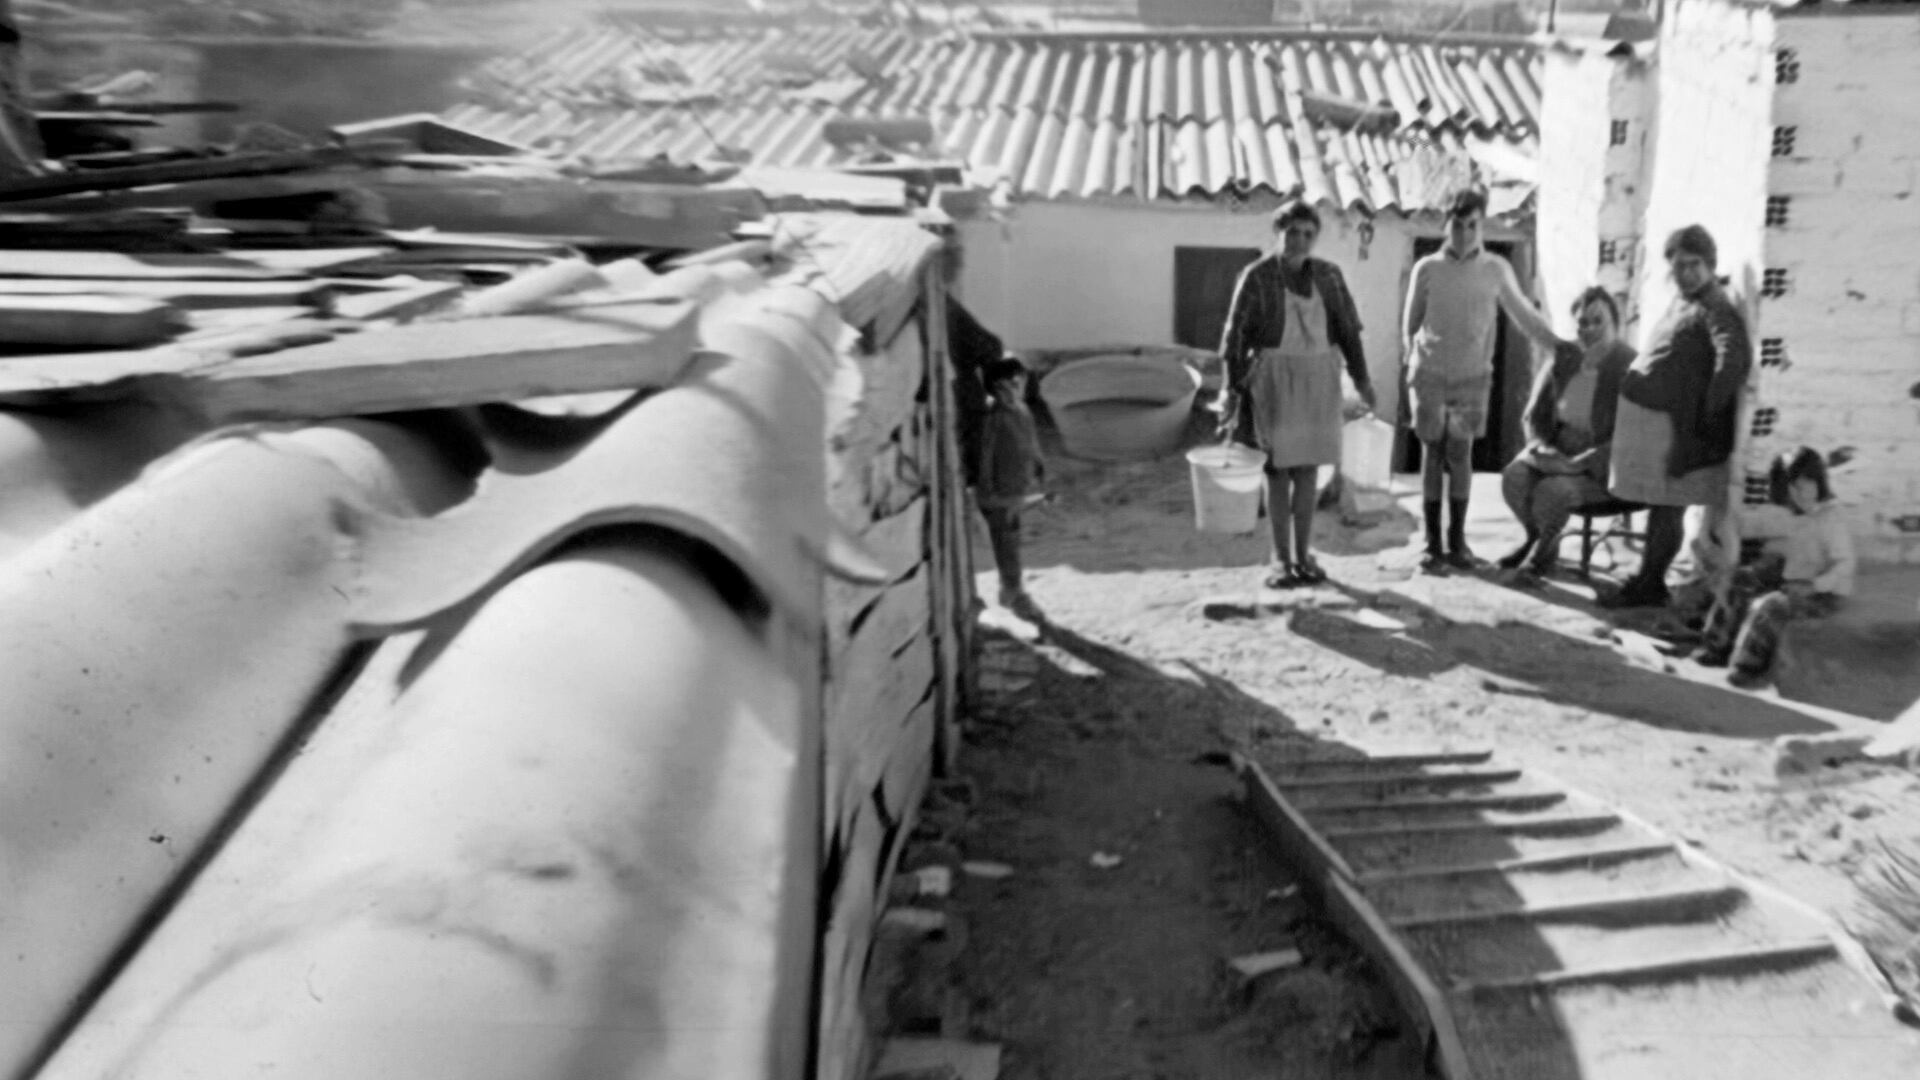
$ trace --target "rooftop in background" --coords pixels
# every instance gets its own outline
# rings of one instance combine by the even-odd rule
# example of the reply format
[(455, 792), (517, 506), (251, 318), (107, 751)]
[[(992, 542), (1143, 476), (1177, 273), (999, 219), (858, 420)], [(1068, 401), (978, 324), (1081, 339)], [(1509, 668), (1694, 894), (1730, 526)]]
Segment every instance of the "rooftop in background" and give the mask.
[(1530, 196), (1539, 107), (1537, 46), (1520, 38), (1396, 38), (1375, 33), (1266, 28), (1249, 30), (961, 31), (902, 20), (836, 20), (787, 25), (715, 22), (671, 27), (621, 17), (606, 25), (567, 28), (519, 56), (488, 64), (470, 80), (471, 101), (446, 113), (447, 120), (487, 135), (550, 152), (598, 159), (730, 160), (764, 165), (837, 167), (921, 161), (959, 162), (977, 182), (998, 183), (1013, 197), (1176, 200), (1298, 191), (1320, 204), (1366, 212), (1436, 210), (1469, 175), (1494, 186), (1496, 212), (1518, 211)]

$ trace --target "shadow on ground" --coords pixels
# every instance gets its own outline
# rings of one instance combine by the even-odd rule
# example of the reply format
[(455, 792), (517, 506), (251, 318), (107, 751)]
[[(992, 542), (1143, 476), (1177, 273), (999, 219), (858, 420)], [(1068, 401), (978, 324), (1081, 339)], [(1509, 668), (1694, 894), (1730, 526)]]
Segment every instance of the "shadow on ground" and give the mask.
[(1489, 682), (1489, 690), (1580, 708), (1675, 731), (1755, 739), (1831, 731), (1832, 725), (1742, 691), (1690, 680), (1633, 663), (1611, 645), (1585, 642), (1523, 621), (1505, 621), (1492, 625), (1453, 622), (1434, 609), (1396, 594), (1347, 588), (1354, 598), (1387, 618), (1380, 626), (1337, 610), (1300, 608), (1289, 613), (1289, 627), (1296, 633), (1346, 657), (1394, 675), (1426, 679), (1464, 665), (1521, 685)]
[[(1263, 513), (1252, 532), (1241, 535), (1198, 532), (1186, 450), (1215, 443), (1212, 414), (1196, 408), (1179, 447), (1156, 459), (1113, 463), (1080, 458), (1067, 451), (1043, 412), (1038, 417), (1046, 471), (1041, 487), (1054, 495), (1054, 501), (1025, 515), (1025, 561), (1032, 570), (1064, 565), (1084, 573), (1118, 573), (1154, 570), (1191, 570), (1260, 566), (1269, 559), (1269, 524)], [(1316, 516), (1313, 545), (1319, 554), (1340, 556), (1373, 554), (1404, 546), (1418, 528), (1418, 522), (1397, 503), (1375, 514), (1346, 523), (1337, 507), (1324, 507)], [(1134, 543), (1114, 544), (1115, 535), (1137, 537)], [(1323, 481), (1330, 478), (1332, 470), (1323, 470)]]
[[(1056, 626), (1030, 644), (987, 629), (980, 636), (982, 686), (960, 767), (976, 790), (970, 816), (956, 839), (968, 858), (1000, 861), (1015, 871), (995, 881), (963, 877), (955, 899), (967, 922), (969, 943), (955, 968), (971, 1009), (973, 1038), (1003, 1043), (1005, 1080), (1093, 1080), (1119, 1076), (1308, 1076), (1344, 1080), (1399, 1080), (1424, 1076), (1423, 1049), (1375, 971), (1301, 901), (1293, 876), (1242, 804), (1225, 751), (1248, 743), (1331, 756), (1358, 756), (1355, 750), (1302, 733), (1291, 718), (1196, 665), (1152, 663)], [(1244, 985), (1226, 964), (1233, 956), (1297, 947), (1305, 962)]]

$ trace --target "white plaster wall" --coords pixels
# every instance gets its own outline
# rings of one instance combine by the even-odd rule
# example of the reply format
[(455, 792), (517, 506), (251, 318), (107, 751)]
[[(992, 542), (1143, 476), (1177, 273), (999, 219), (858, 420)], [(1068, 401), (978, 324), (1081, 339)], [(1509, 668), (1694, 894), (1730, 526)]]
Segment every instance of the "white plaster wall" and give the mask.
[(1771, 135), (1770, 103), (1773, 75), (1770, 50), (1774, 20), (1767, 10), (1719, 0), (1671, 0), (1661, 36), (1656, 80), (1658, 108), (1646, 216), (1647, 257), (1643, 262), (1637, 288), (1643, 310), (1642, 345), (1675, 296), (1660, 250), (1670, 232), (1688, 224), (1702, 224), (1714, 235), (1719, 249), (1719, 273), (1732, 279), (1732, 290), (1743, 299), (1757, 294), (1762, 266), (1762, 237)]
[[(959, 291), (970, 309), (1014, 348), (1068, 348), (1107, 344), (1132, 346), (1172, 342), (1174, 331), (1174, 250), (1181, 246), (1266, 248), (1270, 238), (1269, 206), (1245, 211), (1152, 204), (1037, 202), (1014, 205), (997, 218), (963, 222), (958, 229), (965, 251)], [(1360, 258), (1360, 222), (1323, 211), (1324, 229), (1316, 253), (1340, 265), (1359, 308), (1370, 369), (1385, 415), (1393, 415), (1400, 363), (1400, 325), (1415, 236), (1439, 236), (1439, 220), (1414, 222), (1394, 214), (1377, 217), (1367, 259)], [(1488, 238), (1531, 241), (1530, 231), (1489, 227)]]
[[(1769, 193), (1789, 197), (1787, 224), (1764, 229), (1764, 265), (1788, 271), (1787, 295), (1761, 300), (1758, 338), (1779, 340), (1786, 362), (1761, 368), (1753, 404), (1775, 410), (1770, 433), (1748, 425), (1742, 460), (1756, 470), (1781, 451), (1804, 443), (1826, 452), (1850, 447), (1853, 460), (1834, 475), (1836, 494), (1849, 513), (1866, 557), (1920, 562), (1920, 401), (1912, 396), (1920, 377), (1920, 116), (1920, 11), (1783, 16), (1776, 21), (1774, 48), (1791, 49), (1800, 67), (1797, 81), (1772, 86), (1773, 123), (1796, 127), (1794, 153), (1771, 161)], [(1777, 531), (1783, 516), (1772, 510), (1753, 513), (1753, 532)]]
[[(1646, 153), (1652, 126), (1651, 67), (1637, 57), (1616, 57), (1597, 47), (1583, 50), (1557, 49), (1547, 54), (1542, 92), (1541, 176), (1538, 223), (1541, 278), (1545, 303), (1558, 320), (1582, 290), (1597, 283), (1616, 295), (1626, 294), (1623, 330), (1631, 341), (1638, 330), (1633, 291), (1637, 262), (1643, 252)], [(1612, 123), (1627, 122), (1627, 142), (1612, 144)], [(1599, 260), (1602, 240), (1614, 243), (1615, 260), (1605, 265)]]
[[(1763, 222), (1770, 171), (1773, 18), (1769, 9), (1722, 0), (1669, 0), (1658, 44), (1658, 61), (1654, 83), (1656, 106), (1644, 233), (1646, 251), (1638, 266), (1636, 290), (1641, 316), (1637, 345), (1643, 349), (1676, 295), (1660, 252), (1668, 234), (1690, 223), (1704, 225), (1717, 240), (1719, 273), (1731, 279), (1731, 291), (1746, 311), (1750, 328), (1758, 329), (1757, 301), (1764, 264)], [(1743, 502), (1744, 482), (1753, 467), (1751, 442), (1743, 436), (1736, 450), (1730, 497), (1738, 511), (1737, 526), (1744, 536), (1766, 535), (1766, 519)], [(1742, 431), (1755, 405), (1757, 371), (1742, 402)]]

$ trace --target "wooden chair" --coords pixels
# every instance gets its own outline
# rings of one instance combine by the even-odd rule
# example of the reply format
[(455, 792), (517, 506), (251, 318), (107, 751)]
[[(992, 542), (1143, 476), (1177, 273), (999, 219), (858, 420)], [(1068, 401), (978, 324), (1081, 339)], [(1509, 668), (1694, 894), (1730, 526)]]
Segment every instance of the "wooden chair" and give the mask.
[(1574, 511), (1581, 521), (1580, 533), (1581, 551), (1579, 569), (1582, 576), (1590, 576), (1591, 563), (1596, 550), (1605, 549), (1609, 560), (1609, 570), (1619, 562), (1613, 551), (1613, 542), (1618, 541), (1624, 545), (1644, 543), (1646, 536), (1644, 529), (1634, 529), (1634, 516), (1647, 508), (1642, 504), (1609, 497), (1603, 500), (1581, 506)]

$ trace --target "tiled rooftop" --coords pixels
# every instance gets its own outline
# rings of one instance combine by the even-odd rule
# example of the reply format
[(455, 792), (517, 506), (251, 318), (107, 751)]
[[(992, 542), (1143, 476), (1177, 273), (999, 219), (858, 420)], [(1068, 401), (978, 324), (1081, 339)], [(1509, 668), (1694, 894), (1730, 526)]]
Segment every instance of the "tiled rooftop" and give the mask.
[[(606, 159), (666, 156), (676, 161), (721, 158), (784, 166), (833, 166), (900, 158), (962, 161), (979, 180), (1004, 182), (1016, 198), (1178, 198), (1259, 190), (1303, 194), (1322, 204), (1373, 211), (1433, 209), (1450, 194), (1473, 158), (1493, 163), (1533, 154), (1539, 110), (1538, 58), (1527, 42), (1433, 43), (1324, 32), (1124, 33), (1096, 35), (912, 33), (892, 26), (732, 27), (672, 38), (628, 24), (565, 30), (523, 54), (491, 63), (472, 78), (470, 102), (450, 111), (447, 119), (486, 134), (556, 152)], [(931, 143), (850, 143), (830, 120), (929, 121)]]

